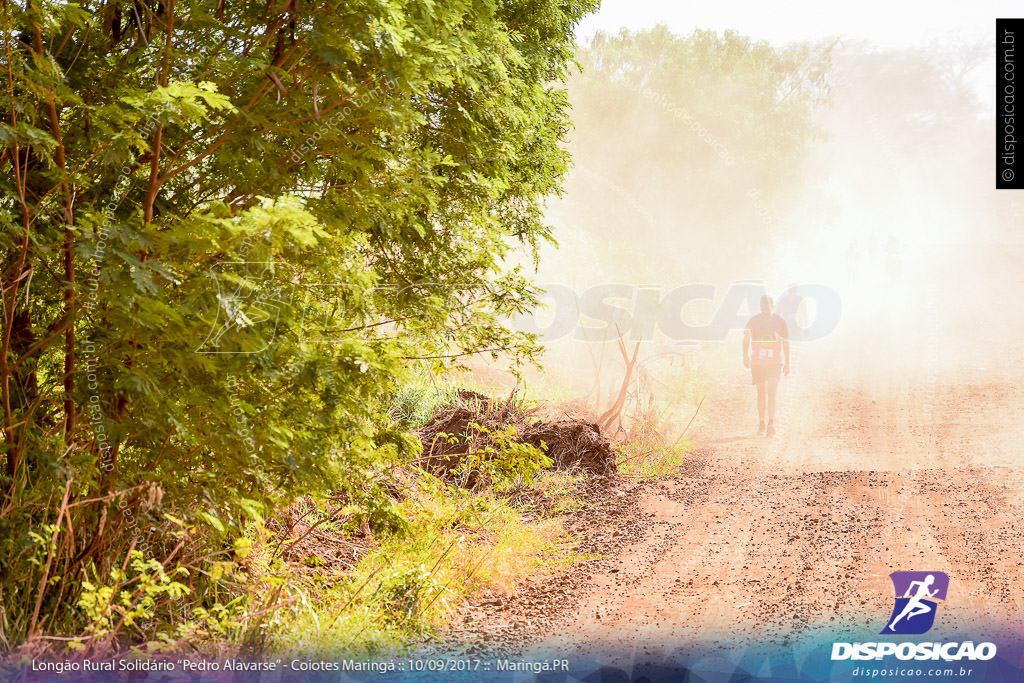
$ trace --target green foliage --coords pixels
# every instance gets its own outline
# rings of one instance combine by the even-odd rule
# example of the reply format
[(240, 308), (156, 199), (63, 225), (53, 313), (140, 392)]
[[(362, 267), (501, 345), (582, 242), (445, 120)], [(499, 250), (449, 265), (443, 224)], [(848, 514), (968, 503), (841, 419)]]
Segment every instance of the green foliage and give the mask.
[(443, 589), (438, 583), (437, 576), (421, 563), (419, 566), (394, 571), (383, 580), (381, 593), (383, 609), (393, 623), (403, 623), (414, 622), (419, 613), (434, 594)]
[(389, 414), (393, 420), (409, 429), (421, 428), (440, 408), (455, 404), (458, 400), (458, 393), (461, 387), (441, 380), (437, 380), (424, 372), (405, 381), (395, 391), (389, 402)]
[(459, 471), (463, 474), (476, 473), (482, 476), (482, 481), (489, 483), (495, 490), (501, 491), (512, 487), (529, 485), (538, 473), (553, 464), (553, 460), (545, 455), (546, 445), (542, 443), (542, 449), (516, 440), (517, 430), (515, 425), (508, 425), (503, 428), (489, 428), (477, 423), (470, 423), (470, 428), (487, 439), (484, 446), (477, 448), (471, 448), (459, 466)]
[[(441, 368), (463, 353), (506, 353), (518, 362), (535, 357), (536, 339), (507, 329), (503, 321), (534, 306), (537, 294), (522, 272), (507, 265), (518, 248), (531, 252), (551, 234), (541, 215), (542, 198), (559, 192), (569, 156), (558, 144), (570, 124), (562, 81), (572, 58), (572, 29), (594, 2), (433, 2), (393, 0), (295, 3), (280, 9), (252, 1), (224, 7), (211, 1), (5, 5), (1, 20), (6, 87), (1, 90), (0, 279), (4, 301), (0, 366), (4, 451), (0, 463), (0, 590), (8, 617), (0, 622), (0, 641), (6, 649), (43, 634), (108, 628), (99, 591), (119, 585), (118, 562), (135, 543), (149, 561), (170, 557), (180, 534), (192, 534), (184, 562), (208, 552), (229, 553), (240, 531), (301, 492), (342, 492), (382, 530), (399, 524), (376, 483), (381, 471), (416, 454), (416, 441), (388, 416), (387, 399), (421, 358)], [(88, 613), (74, 612), (87, 566), (95, 569)], [(203, 605), (205, 624), (230, 627), (211, 605)]]
[[(146, 560), (141, 552), (135, 550), (130, 557), (131, 575), (118, 569), (111, 570), (110, 583), (82, 581), (82, 592), (77, 605), (86, 618), (84, 632), (88, 634), (90, 643), (108, 636), (123, 628), (129, 629), (154, 617), (157, 601), (164, 599), (177, 600), (188, 594), (188, 587), (173, 579), (159, 562), (153, 559)], [(180, 569), (173, 573), (183, 576), (187, 575), (187, 571)], [(75, 640), (74, 645), (85, 649), (85, 643)]]

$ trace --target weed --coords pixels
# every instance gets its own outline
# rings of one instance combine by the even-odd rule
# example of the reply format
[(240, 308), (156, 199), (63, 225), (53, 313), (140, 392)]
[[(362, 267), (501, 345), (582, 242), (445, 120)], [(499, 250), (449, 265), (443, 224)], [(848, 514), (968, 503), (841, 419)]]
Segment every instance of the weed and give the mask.
[(683, 463), (686, 456), (693, 447), (692, 442), (681, 437), (672, 440), (665, 436), (665, 432), (656, 413), (650, 411), (640, 416), (632, 425), (626, 437), (617, 447), (619, 458), (618, 465), (620, 473), (625, 476), (646, 479), (672, 475)]

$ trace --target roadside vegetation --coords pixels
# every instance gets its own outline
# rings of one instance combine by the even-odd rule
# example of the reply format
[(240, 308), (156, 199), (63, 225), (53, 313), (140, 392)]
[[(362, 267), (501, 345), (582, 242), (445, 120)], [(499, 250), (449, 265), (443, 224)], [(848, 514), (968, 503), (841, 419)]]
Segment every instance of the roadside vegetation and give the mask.
[[(508, 329), (506, 319), (531, 309), (538, 295), (525, 272), (506, 264), (553, 237), (543, 218), (543, 198), (558, 194), (570, 158), (558, 145), (570, 125), (564, 80), (573, 58), (573, 29), (594, 2), (431, 3), (372, 0), (282, 3), (153, 2), (7, 3), (0, 18), (2, 48), (0, 234), (2, 453), (0, 457), (0, 650), (24, 655), (196, 644), (257, 650), (276, 638), (281, 619), (312, 615), (311, 593), (281, 571), (271, 524), (304, 499), (325, 510), (343, 505), (344, 526), (374, 537), (418, 538), (432, 518), (478, 526), (482, 508), (442, 496), (417, 516), (392, 495), (388, 475), (416, 459), (421, 444), (392, 413), (399, 390), (424, 363), (438, 374), (472, 355), (492, 355), (514, 365), (538, 358), (537, 338)], [(398, 632), (404, 615), (433, 615), (447, 608), (443, 597), (429, 607), (403, 588), (436, 580), (427, 557), (400, 570), (378, 570)], [(476, 552), (472, 538), (448, 554)]]

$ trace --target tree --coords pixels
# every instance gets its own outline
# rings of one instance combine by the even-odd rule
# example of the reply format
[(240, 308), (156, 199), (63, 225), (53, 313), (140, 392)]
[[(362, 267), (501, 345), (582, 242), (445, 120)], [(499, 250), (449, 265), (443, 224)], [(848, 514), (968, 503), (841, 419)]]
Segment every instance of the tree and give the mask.
[[(764, 214), (782, 215), (804, 184), (802, 161), (819, 131), (813, 119), (815, 105), (827, 99), (831, 45), (827, 43), (775, 47), (729, 30), (721, 34), (703, 30), (680, 36), (659, 25), (653, 29), (596, 35), (578, 56), (583, 72), (569, 84), (572, 100), (579, 115), (569, 146), (576, 163), (568, 194), (579, 201), (575, 221), (586, 226), (588, 234), (614, 245), (627, 225), (634, 241), (646, 239), (659, 248), (636, 250), (643, 262), (626, 264), (630, 271), (673, 276), (726, 278), (741, 276), (728, 270), (742, 259), (744, 263), (777, 238), (782, 227), (771, 224)], [(615, 248), (616, 262), (630, 256)], [(730, 258), (715, 259), (725, 249)]]
[[(0, 591), (17, 604), (5, 643), (57, 625), (75, 591), (50, 589), (52, 576), (76, 577), (91, 563), (103, 572), (143, 539), (158, 544), (163, 512), (216, 529), (237, 527), (301, 490), (337, 490), (376, 506), (369, 471), (412, 450), (412, 440), (386, 418), (385, 399), (412, 361), (488, 351), (528, 360), (537, 350), (534, 338), (508, 331), (501, 321), (534, 305), (537, 296), (522, 273), (505, 265), (514, 248), (532, 249), (552, 236), (541, 215), (542, 198), (558, 192), (569, 157), (557, 145), (569, 126), (563, 79), (572, 60), (572, 29), (595, 2), (364, 0), (308, 3), (151, 0), (142, 2), (3, 4), (2, 162), (6, 173), (0, 193), (3, 317), (0, 357), (4, 436), (0, 552)], [(48, 545), (31, 540), (46, 523), (54, 530)]]

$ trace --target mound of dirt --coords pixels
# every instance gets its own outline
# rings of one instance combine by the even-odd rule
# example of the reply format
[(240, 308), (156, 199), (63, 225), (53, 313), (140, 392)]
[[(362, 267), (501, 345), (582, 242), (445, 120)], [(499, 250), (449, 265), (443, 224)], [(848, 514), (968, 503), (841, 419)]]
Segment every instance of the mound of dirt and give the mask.
[(582, 469), (593, 475), (609, 477), (617, 474), (616, 458), (610, 443), (595, 423), (581, 418), (564, 416), (553, 421), (539, 418), (536, 409), (525, 409), (512, 398), (505, 400), (491, 398), (474, 392), (459, 392), (459, 401), (438, 411), (423, 427), (414, 432), (423, 444), (423, 452), (417, 465), (442, 478), (451, 479), (451, 475), (469, 452), (479, 453), (491, 444), (491, 437), (485, 432), (470, 425), (477, 424), (489, 431), (503, 430), (511, 425), (516, 427), (516, 441), (544, 449), (556, 469)]
[(546, 453), (552, 458), (556, 469), (581, 468), (595, 475), (608, 476), (617, 473), (617, 468), (615, 454), (608, 439), (601, 433), (599, 428), (595, 423), (577, 418), (566, 418), (556, 421), (540, 421), (530, 426), (524, 431), (522, 440), (536, 447), (541, 447), (542, 443), (547, 447)]

